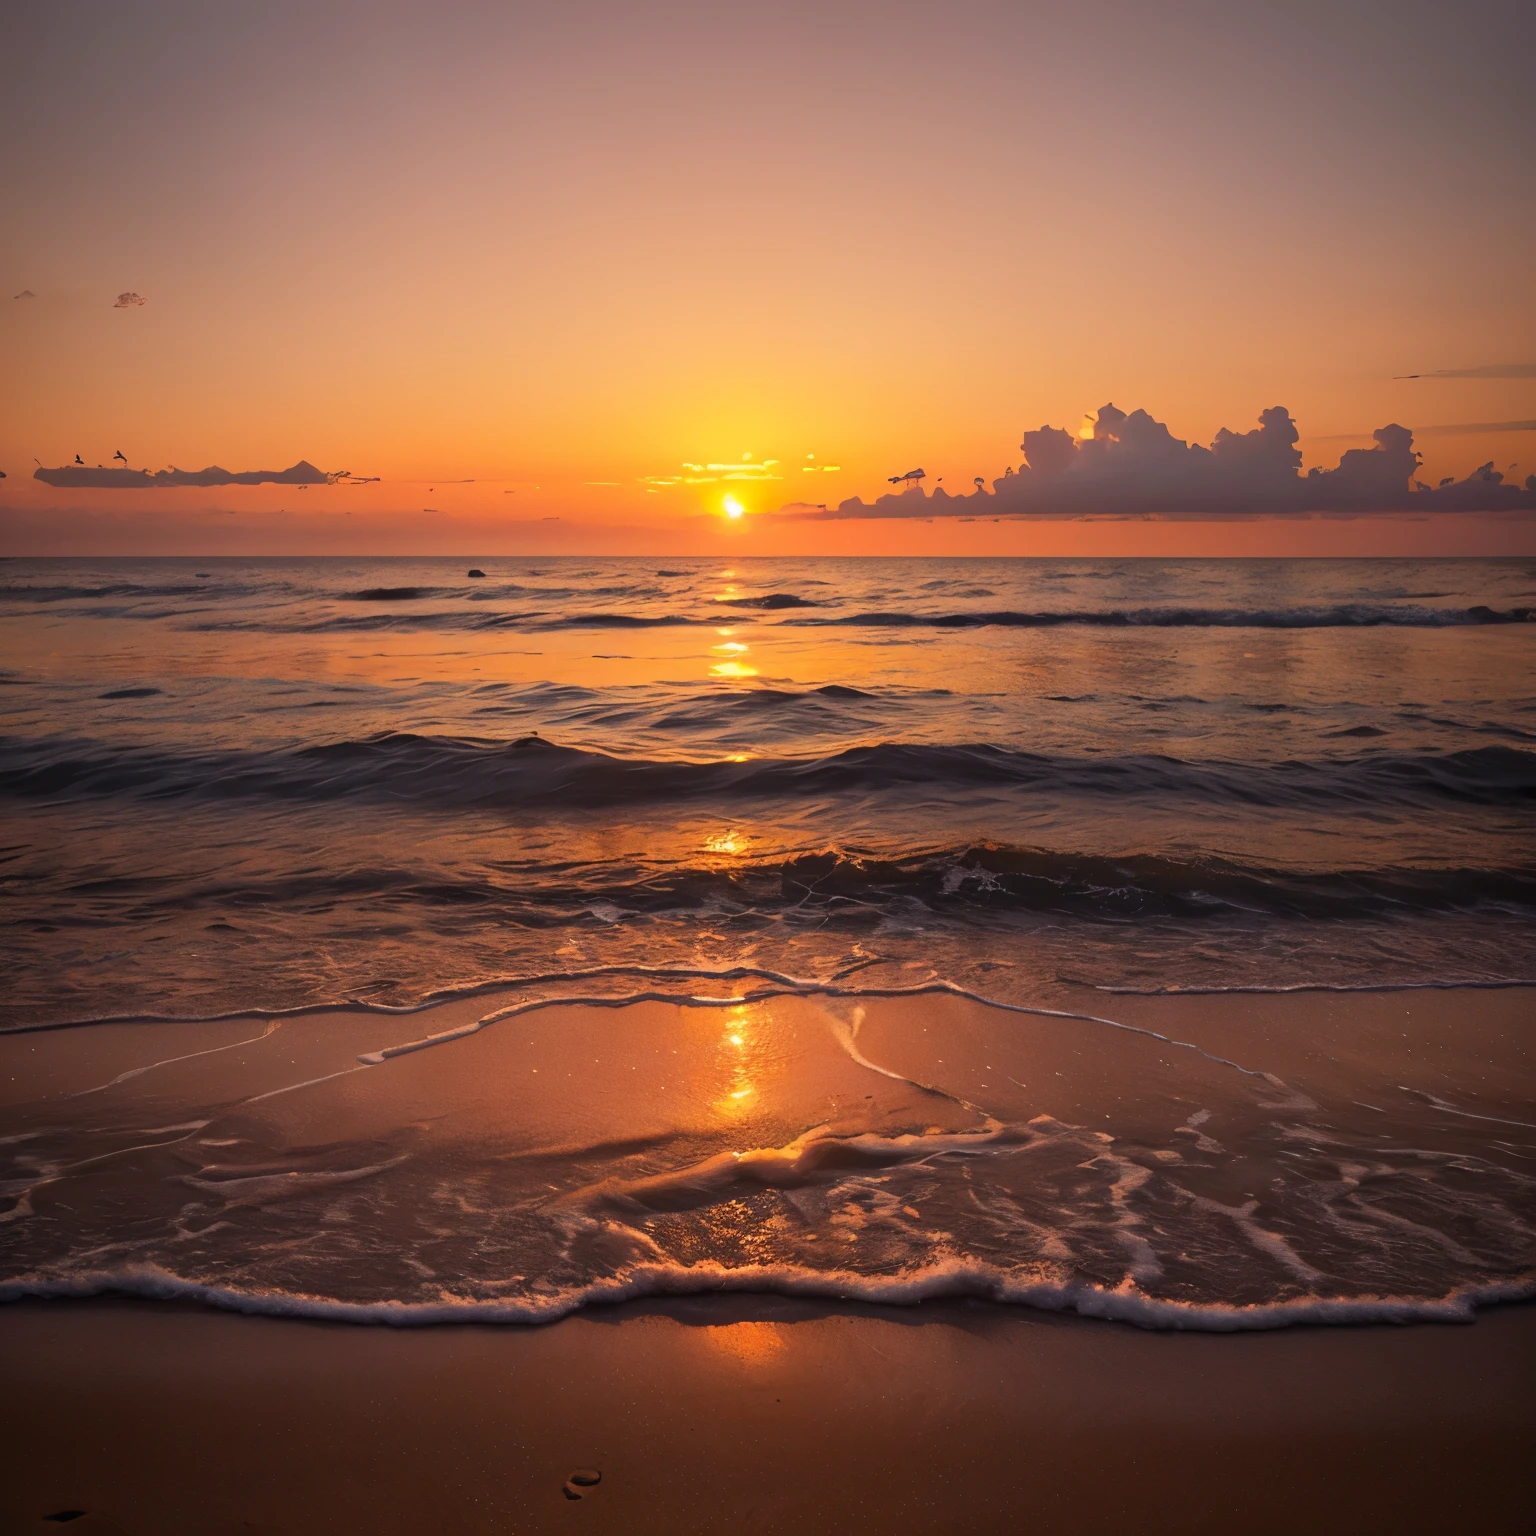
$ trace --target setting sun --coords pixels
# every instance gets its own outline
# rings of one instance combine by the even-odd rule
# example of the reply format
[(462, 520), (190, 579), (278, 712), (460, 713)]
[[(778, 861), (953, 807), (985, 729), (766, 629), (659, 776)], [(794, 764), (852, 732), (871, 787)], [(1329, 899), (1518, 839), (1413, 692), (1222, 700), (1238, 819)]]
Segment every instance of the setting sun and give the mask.
[(723, 502), (723, 508), (726, 516), (731, 519), (739, 519), (743, 516), (745, 509), (739, 501), (732, 495), (725, 495)]

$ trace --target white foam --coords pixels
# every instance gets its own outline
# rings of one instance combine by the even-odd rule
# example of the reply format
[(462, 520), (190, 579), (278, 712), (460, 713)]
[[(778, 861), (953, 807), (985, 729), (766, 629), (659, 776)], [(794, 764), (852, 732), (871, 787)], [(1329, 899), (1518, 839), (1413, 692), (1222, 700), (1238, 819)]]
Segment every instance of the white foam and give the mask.
[(581, 1287), (513, 1301), (446, 1297), (430, 1302), (351, 1302), (278, 1291), (246, 1291), (184, 1279), (158, 1266), (136, 1265), (61, 1278), (20, 1277), (0, 1283), (0, 1303), (26, 1298), (75, 1299), (112, 1294), (159, 1300), (192, 1300), (220, 1309), (253, 1314), (399, 1326), (476, 1323), (539, 1324), (554, 1322), (582, 1308), (651, 1298), (752, 1293), (898, 1306), (945, 1299), (969, 1298), (1121, 1322), (1152, 1330), (1226, 1333), (1271, 1330), (1295, 1326), (1474, 1322), (1478, 1308), (1536, 1298), (1536, 1273), (1505, 1282), (1459, 1287), (1440, 1297), (1308, 1297), (1248, 1306), (1174, 1301), (1147, 1296), (1130, 1279), (1113, 1289), (1082, 1281), (1041, 1278), (1022, 1280), (976, 1261), (944, 1261), (895, 1277), (780, 1266), (638, 1263), (619, 1276), (596, 1280)]

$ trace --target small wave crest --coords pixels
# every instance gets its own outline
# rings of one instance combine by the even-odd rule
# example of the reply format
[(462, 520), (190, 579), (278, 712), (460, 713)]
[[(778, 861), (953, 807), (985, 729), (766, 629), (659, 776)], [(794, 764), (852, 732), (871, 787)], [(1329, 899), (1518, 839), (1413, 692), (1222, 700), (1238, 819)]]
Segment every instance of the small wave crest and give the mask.
[(1351, 628), (1389, 626), (1434, 628), (1525, 623), (1536, 619), (1536, 608), (1522, 607), (1500, 610), (1484, 605), (1454, 608), (1359, 603), (1270, 609), (1226, 609), (1186, 607), (1025, 611), (1001, 610), (934, 614), (906, 611), (874, 611), (841, 616), (784, 621), (803, 624), (897, 628), (1046, 627), (1068, 625), (1157, 628), (1259, 628), (1270, 629)]
[(976, 788), (1147, 800), (1213, 801), (1253, 807), (1328, 807), (1431, 806), (1450, 802), (1486, 806), (1519, 806), (1536, 797), (1536, 752), (1494, 745), (1443, 753), (1388, 753), (1350, 758), (1239, 764), (1148, 755), (1095, 759), (1020, 752), (984, 744), (939, 746), (891, 742), (855, 747), (820, 757), (697, 762), (628, 758), (563, 746), (531, 734), (510, 741), (386, 733), (287, 751), (161, 751), (58, 738), (0, 740), (0, 794), (222, 798), (273, 796), (320, 801), (361, 797), (462, 807), (554, 804), (585, 808), (653, 801), (824, 796), (923, 787), (940, 790)]

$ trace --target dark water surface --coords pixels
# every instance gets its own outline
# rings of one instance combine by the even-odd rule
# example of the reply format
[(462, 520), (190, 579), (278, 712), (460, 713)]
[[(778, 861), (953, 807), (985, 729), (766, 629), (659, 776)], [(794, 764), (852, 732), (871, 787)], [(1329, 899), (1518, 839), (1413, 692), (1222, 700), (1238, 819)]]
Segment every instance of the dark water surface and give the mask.
[(400, 1003), (481, 980), (627, 962), (764, 965), (809, 975), (850, 957), (924, 963), (949, 978), (1021, 997), (1059, 979), (1135, 989), (1509, 980), (1535, 978), (1536, 574), (1529, 561), (763, 560), (481, 560), (481, 581), (460, 560), (13, 560), (0, 567), (5, 1016), (13, 1024), (145, 1011), (184, 1015), (361, 998)]

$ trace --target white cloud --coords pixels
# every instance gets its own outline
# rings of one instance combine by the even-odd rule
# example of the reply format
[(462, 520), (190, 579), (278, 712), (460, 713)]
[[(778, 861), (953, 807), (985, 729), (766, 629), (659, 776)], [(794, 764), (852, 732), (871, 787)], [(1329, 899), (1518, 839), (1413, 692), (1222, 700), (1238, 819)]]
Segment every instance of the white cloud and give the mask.
[(1416, 481), (1420, 456), (1413, 449), (1413, 432), (1395, 423), (1373, 432), (1374, 447), (1346, 450), (1335, 468), (1302, 473), (1297, 429), (1287, 409), (1277, 406), (1260, 413), (1257, 427), (1242, 433), (1221, 429), (1208, 447), (1179, 440), (1143, 409), (1127, 413), (1108, 403), (1078, 435), (1049, 425), (1023, 435), (1024, 462), (970, 495), (952, 496), (941, 487), (926, 495), (919, 487), (879, 497), (872, 505), (854, 497), (823, 517), (925, 517), (965, 515), (1074, 516), (1185, 515), (1243, 516), (1321, 511), (1346, 512), (1536, 510), (1536, 476), (1522, 489), (1505, 483), (1489, 464), (1464, 480), (1431, 489)]

